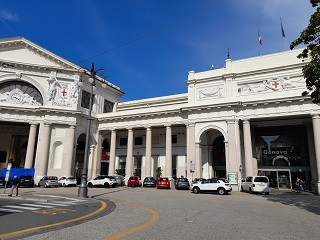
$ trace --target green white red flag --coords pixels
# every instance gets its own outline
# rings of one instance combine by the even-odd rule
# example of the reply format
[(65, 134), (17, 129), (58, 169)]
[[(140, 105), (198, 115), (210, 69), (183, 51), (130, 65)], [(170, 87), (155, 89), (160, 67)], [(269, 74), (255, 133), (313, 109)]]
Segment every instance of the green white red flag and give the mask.
[(258, 31), (258, 40), (260, 45), (262, 45), (262, 40), (259, 30)]

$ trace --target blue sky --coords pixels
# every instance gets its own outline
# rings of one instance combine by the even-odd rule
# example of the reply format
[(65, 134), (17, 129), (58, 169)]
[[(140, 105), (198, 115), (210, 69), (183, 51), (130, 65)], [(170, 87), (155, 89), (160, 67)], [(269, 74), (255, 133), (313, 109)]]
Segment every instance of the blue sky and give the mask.
[[(117, 85), (125, 94), (120, 101), (126, 101), (184, 93), (187, 92), (186, 80), (190, 69), (197, 72), (211, 69), (211, 66), (222, 67), (227, 57), (228, 47), (230, 51), (230, 58), (235, 60), (288, 50), (290, 43), (298, 37), (300, 33), (307, 25), (314, 10), (308, 0), (270, 0), (264, 1), (242, 0), (104, 0), (57, 0), (53, 1), (37, 0), (29, 1), (11, 0), (1, 2), (0, 17), (0, 28), (1, 38), (21, 36), (80, 66), (90, 68), (91, 62), (95, 63), (96, 68), (105, 67), (109, 72), (108, 81)], [(282, 43), (280, 16), (285, 30), (284, 47)], [(258, 28), (262, 37), (262, 46), (258, 42)]]

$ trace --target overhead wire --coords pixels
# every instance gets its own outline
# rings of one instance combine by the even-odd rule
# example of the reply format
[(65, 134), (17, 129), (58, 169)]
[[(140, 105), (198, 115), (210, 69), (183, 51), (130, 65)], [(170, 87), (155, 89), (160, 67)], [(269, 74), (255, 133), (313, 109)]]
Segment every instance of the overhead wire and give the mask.
[(225, 3), (228, 0), (220, 0), (220, 4), (217, 4), (214, 6), (204, 9), (201, 10), (196, 13), (195, 13), (184, 18), (168, 24), (168, 25), (161, 27), (153, 31), (141, 36), (124, 43), (117, 46), (104, 51), (93, 56), (83, 60), (77, 63), (77, 64), (82, 63), (87, 61), (105, 54), (133, 43), (150, 36), (163, 31), (174, 26), (182, 23), (188, 20), (207, 13), (211, 11), (221, 5)]

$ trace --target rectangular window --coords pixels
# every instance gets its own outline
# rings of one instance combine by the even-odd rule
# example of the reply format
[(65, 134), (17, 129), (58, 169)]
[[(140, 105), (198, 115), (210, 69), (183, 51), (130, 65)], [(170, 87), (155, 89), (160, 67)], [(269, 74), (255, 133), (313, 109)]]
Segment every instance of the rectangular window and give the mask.
[(5, 151), (0, 151), (0, 163), (5, 163), (6, 162), (6, 158), (7, 152)]
[(153, 145), (158, 144), (160, 143), (159, 138), (159, 136), (152, 136), (152, 143)]
[(142, 145), (143, 141), (142, 137), (135, 137), (135, 145)]
[(111, 102), (107, 100), (104, 100), (104, 108), (103, 113), (106, 113), (114, 111), (113, 110), (114, 103)]
[(127, 138), (120, 138), (120, 142), (119, 145), (122, 146), (126, 146), (127, 144)]
[(177, 143), (177, 135), (172, 135), (172, 143)]
[[(81, 107), (88, 109), (89, 109), (90, 97), (90, 93), (86, 91), (83, 90), (82, 93)], [(94, 95), (92, 96), (93, 98), (92, 105), (93, 107), (94, 99)]]

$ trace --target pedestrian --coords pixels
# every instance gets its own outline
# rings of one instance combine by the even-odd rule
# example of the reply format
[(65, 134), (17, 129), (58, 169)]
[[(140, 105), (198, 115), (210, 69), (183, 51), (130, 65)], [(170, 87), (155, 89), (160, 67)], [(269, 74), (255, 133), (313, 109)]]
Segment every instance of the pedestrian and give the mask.
[(302, 181), (298, 176), (296, 182), (296, 184), (295, 182), (297, 189), (297, 193), (300, 193), (301, 191), (302, 185)]
[(12, 197), (12, 195), (15, 188), (16, 190), (16, 196), (18, 196), (18, 189), (20, 181), (18, 177), (17, 176), (16, 174), (12, 180), (12, 183), (11, 194), (7, 195), (11, 197)]

